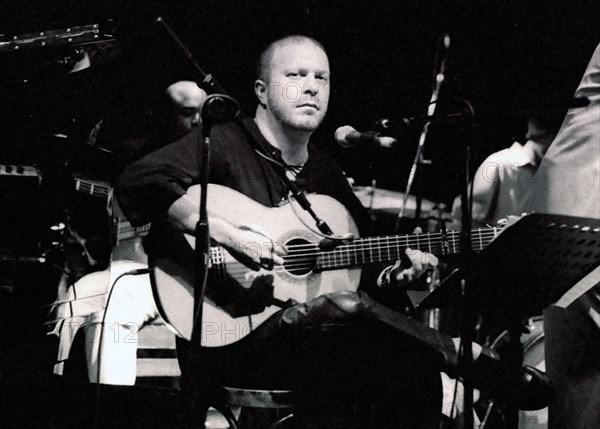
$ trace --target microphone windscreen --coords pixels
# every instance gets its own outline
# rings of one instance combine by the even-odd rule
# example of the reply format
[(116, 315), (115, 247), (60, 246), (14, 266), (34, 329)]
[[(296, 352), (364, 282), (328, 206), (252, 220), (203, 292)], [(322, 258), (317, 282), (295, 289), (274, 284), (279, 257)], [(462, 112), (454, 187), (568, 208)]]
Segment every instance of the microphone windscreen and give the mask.
[(340, 146), (345, 147), (350, 147), (354, 146), (349, 140), (350, 136), (354, 134), (359, 134), (357, 130), (350, 126), (346, 125), (338, 128), (335, 132), (334, 137), (336, 141)]

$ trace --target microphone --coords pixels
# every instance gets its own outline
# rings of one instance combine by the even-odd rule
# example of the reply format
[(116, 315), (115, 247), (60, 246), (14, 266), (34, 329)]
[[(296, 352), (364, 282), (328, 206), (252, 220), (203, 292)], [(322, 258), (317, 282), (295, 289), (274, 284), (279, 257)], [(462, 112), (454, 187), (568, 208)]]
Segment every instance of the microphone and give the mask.
[(393, 146), (397, 141), (393, 137), (379, 136), (377, 132), (372, 131), (360, 132), (348, 125), (337, 128), (334, 138), (338, 144), (344, 148), (348, 148), (367, 143), (372, 143), (382, 147), (389, 148)]
[(224, 123), (232, 120), (239, 114), (241, 109), (239, 104), (236, 100), (229, 96), (224, 94), (211, 94), (206, 99), (202, 108), (201, 115), (203, 123), (211, 120), (215, 123)]

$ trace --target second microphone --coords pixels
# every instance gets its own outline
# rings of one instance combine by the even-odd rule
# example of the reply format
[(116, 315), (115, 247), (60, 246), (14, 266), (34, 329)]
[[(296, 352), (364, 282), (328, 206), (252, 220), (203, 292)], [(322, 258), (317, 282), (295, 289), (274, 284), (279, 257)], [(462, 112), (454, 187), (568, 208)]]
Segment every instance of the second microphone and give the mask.
[(388, 148), (393, 146), (397, 142), (395, 138), (384, 136), (379, 136), (377, 132), (372, 131), (360, 132), (348, 125), (337, 128), (334, 138), (338, 144), (344, 148), (348, 148), (367, 143), (376, 145)]

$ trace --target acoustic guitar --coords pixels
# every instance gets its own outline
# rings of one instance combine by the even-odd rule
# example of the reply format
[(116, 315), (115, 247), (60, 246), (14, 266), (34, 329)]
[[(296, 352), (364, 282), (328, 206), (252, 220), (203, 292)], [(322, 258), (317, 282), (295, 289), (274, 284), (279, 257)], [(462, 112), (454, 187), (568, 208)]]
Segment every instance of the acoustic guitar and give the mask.
[[(268, 276), (268, 281), (257, 281), (257, 274), (235, 259), (222, 247), (212, 247), (210, 253), (210, 271), (203, 307), (202, 345), (206, 347), (220, 347), (239, 341), (280, 309), (280, 304), (289, 300), (305, 302), (324, 294), (347, 290), (356, 290), (359, 284), (361, 266), (371, 263), (396, 260), (405, 255), (405, 248), (417, 249), (439, 255), (458, 253), (459, 232), (435, 233), (359, 238), (330, 250), (322, 250), (319, 244), (323, 238), (311, 230), (315, 222), (293, 199), (279, 207), (272, 208), (266, 207), (232, 189), (211, 183), (208, 188), (208, 215), (222, 218), (237, 226), (260, 225), (267, 231), (277, 245), (285, 246), (288, 251), (283, 265), (258, 274)], [(176, 254), (152, 259), (151, 279), (156, 302), (162, 317), (179, 336), (190, 340), (193, 321), (194, 285), (194, 237), (181, 233), (169, 239), (177, 250)], [(358, 230), (347, 209), (338, 201), (328, 196), (315, 194), (307, 196), (314, 210), (339, 235), (350, 233), (358, 238)], [(472, 242), (475, 250), (481, 250), (499, 234), (501, 227), (474, 230)], [(200, 193), (198, 186), (192, 186), (187, 193), (194, 201), (199, 201)], [(271, 243), (253, 243), (263, 251), (269, 251)]]

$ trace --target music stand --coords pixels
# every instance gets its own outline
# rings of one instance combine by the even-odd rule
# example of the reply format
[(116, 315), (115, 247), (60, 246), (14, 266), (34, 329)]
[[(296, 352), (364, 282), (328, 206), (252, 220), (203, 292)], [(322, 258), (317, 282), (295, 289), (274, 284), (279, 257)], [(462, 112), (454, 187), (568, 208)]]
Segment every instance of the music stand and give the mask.
[[(544, 308), (555, 302), (572, 286), (600, 264), (600, 220), (547, 214), (533, 214), (525, 216), (502, 232), (488, 247), (476, 255), (474, 262), (475, 276), (481, 283), (476, 292), (480, 304), (489, 304), (485, 316), (499, 322), (505, 321), (506, 306), (502, 307), (503, 303), (517, 304), (522, 318), (539, 315)], [(444, 308), (455, 308), (460, 298), (460, 289), (461, 270), (455, 270), (441, 282), (440, 286), (419, 303), (419, 309)], [(511, 314), (515, 311), (515, 307), (509, 307)], [(510, 288), (510, 284), (518, 286)]]
[[(564, 294), (600, 264), (600, 219), (595, 219), (545, 214), (532, 214), (523, 217), (507, 228), (487, 247), (474, 257), (472, 269), (475, 286), (473, 290), (475, 306), (482, 317), (491, 324), (508, 330), (512, 342), (507, 349), (508, 364), (518, 368), (522, 365), (523, 351), (520, 341), (522, 320), (542, 313), (543, 309), (559, 300)], [(458, 297), (460, 281), (449, 281), (421, 303), (420, 308), (443, 307), (446, 300), (452, 300)], [(506, 411), (507, 417), (506, 426), (516, 428), (518, 424), (518, 411), (515, 401), (517, 395), (512, 395), (513, 399), (508, 401)], [(516, 388), (517, 379), (514, 385), (507, 388)]]
[(476, 289), (476, 302), (482, 306), (482, 315), (488, 320), (502, 324), (517, 317), (521, 319), (541, 314), (543, 309), (559, 300), (562, 295), (600, 264), (600, 219), (593, 219), (547, 214), (534, 214), (525, 216), (502, 232), (491, 244), (476, 256), (473, 271), (479, 285)]

